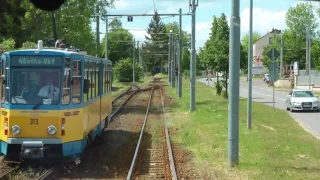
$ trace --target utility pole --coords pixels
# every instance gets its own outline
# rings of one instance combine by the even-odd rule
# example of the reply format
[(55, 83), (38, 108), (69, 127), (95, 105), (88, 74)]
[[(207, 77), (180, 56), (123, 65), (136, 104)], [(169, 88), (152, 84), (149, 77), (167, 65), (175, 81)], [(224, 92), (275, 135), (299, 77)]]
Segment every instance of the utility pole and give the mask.
[(56, 25), (55, 18), (55, 14), (53, 10), (51, 13), (52, 21), (53, 29), (53, 33), (54, 41), (56, 42), (58, 39)]
[(306, 63), (305, 67), (307, 75), (309, 75), (309, 27), (307, 24), (306, 29)]
[(137, 41), (137, 45), (138, 53), (138, 61), (139, 65), (141, 60), (140, 59), (140, 50), (139, 41)]
[(179, 12), (180, 16), (179, 17), (179, 50), (178, 67), (178, 97), (181, 98), (182, 98), (182, 71), (181, 73), (182, 69), (182, 10), (180, 7)]
[(240, 0), (232, 0), (231, 13), (230, 23), (229, 58), (229, 70), (230, 74), (229, 78), (230, 78), (229, 92), (228, 119), (228, 166), (233, 167), (234, 165), (238, 165), (239, 161), (239, 84), (240, 54), (240, 18), (239, 14), (240, 8)]
[(172, 33), (173, 31), (172, 40), (172, 58), (171, 56), (172, 60), (171, 72), (172, 82), (171, 87), (174, 88), (175, 86), (175, 65), (176, 67), (175, 60), (175, 36), (173, 26), (172, 27)]
[(310, 35), (311, 37), (310, 27), (311, 26), (307, 25), (307, 58), (308, 56), (307, 60), (308, 64), (306, 64), (306, 69), (308, 69), (309, 83), (309, 88), (311, 91), (311, 56), (310, 58), (311, 54), (310, 56), (311, 52), (310, 53), (311, 49), (311, 40)]
[(141, 49), (142, 47), (141, 52), (142, 50), (141, 55), (141, 61), (142, 75), (142, 79), (144, 79), (144, 66), (143, 53), (143, 43), (142, 45)]
[(280, 46), (281, 44), (280, 49), (280, 76), (283, 77), (284, 75), (283, 59), (283, 33), (282, 31), (280, 35), (281, 37), (281, 38), (280, 44), (281, 42)]
[(106, 17), (106, 32), (105, 39), (106, 37), (105, 44), (105, 59), (108, 60), (108, 17)]
[(196, 5), (195, 0), (192, 0), (192, 20), (191, 25), (192, 23), (192, 29), (191, 34), (192, 38), (191, 45), (191, 57), (190, 66), (191, 71), (190, 76), (190, 110), (191, 112), (195, 110), (195, 87), (196, 69), (196, 58), (195, 41), (195, 29), (196, 13), (196, 9), (197, 3)]
[(169, 66), (168, 67), (168, 72), (169, 84), (171, 87), (172, 79), (171, 75), (172, 75), (171, 71), (172, 61), (171, 63), (172, 54), (171, 56), (172, 52), (172, 30), (170, 30), (169, 39), (169, 49), (168, 62)]
[(135, 38), (133, 38), (133, 83), (135, 83)]
[(96, 56), (99, 57), (100, 57), (100, 38), (99, 23), (100, 18), (99, 13), (99, 4), (97, 4), (96, 7), (96, 15), (97, 13), (96, 18)]
[(250, 14), (249, 37), (248, 55), (248, 89), (247, 112), (247, 128), (250, 129), (251, 129), (252, 119), (252, 62), (253, 58), (252, 45), (252, 24), (253, 16), (252, 18), (253, 4), (253, 0), (250, 0)]

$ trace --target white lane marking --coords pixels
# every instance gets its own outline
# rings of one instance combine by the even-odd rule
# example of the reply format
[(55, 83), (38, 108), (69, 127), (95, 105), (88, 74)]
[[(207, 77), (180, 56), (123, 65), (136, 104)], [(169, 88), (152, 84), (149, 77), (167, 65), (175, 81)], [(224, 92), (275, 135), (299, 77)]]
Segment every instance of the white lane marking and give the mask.
[[(271, 95), (260, 93), (253, 91), (252, 92), (252, 93), (259, 94), (265, 96), (274, 97)], [(286, 99), (275, 97), (277, 99), (284, 100), (285, 102)], [(241, 90), (248, 91), (247, 89), (241, 88), (240, 87)]]

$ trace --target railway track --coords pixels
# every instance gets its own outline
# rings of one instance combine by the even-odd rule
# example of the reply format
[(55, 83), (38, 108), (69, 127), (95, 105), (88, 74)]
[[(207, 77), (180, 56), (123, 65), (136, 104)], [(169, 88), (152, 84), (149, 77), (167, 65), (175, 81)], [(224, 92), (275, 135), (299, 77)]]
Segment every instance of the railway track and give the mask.
[(36, 178), (38, 180), (45, 180), (50, 178), (48, 177), (51, 177), (54, 173), (58, 173), (60, 168), (57, 164), (56, 166), (54, 166), (49, 169), (43, 173), (43, 174)]
[(134, 94), (140, 90), (139, 86), (133, 85), (124, 92), (114, 99), (112, 103), (113, 105), (113, 109), (115, 109), (108, 117), (107, 119), (109, 124), (112, 119), (117, 112), (132, 98)]
[(0, 179), (10, 178), (9, 177), (10, 175), (15, 172), (19, 170), (20, 168), (20, 166), (18, 165), (13, 166), (7, 165), (5, 166), (1, 166), (0, 173)]
[[(161, 84), (155, 85), (159, 82), (160, 78), (158, 78), (153, 81), (153, 85), (150, 93), (148, 105), (146, 112), (144, 121), (141, 129), (139, 138), (134, 155), (127, 177), (127, 180), (134, 179), (172, 179), (176, 180), (177, 178), (172, 152), (166, 120), (164, 102), (163, 94)], [(146, 137), (145, 133), (150, 134)]]

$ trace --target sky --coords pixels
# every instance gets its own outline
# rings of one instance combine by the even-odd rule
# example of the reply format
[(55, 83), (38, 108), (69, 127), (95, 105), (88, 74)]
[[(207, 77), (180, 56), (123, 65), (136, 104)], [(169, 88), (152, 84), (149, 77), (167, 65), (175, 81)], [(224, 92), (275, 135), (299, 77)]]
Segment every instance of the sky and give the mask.
[[(253, 0), (253, 31), (259, 33), (263, 36), (273, 28), (278, 29), (286, 29), (285, 20), (286, 11), (291, 7), (295, 7), (297, 3), (301, 3), (305, 1), (289, 0)], [(182, 8), (182, 13), (189, 13), (189, 0), (118, 0), (115, 4), (115, 9), (108, 9), (108, 14), (126, 15), (129, 14), (154, 14), (154, 7), (160, 15), (162, 13), (167, 14), (179, 14), (179, 8)], [(195, 0), (199, 2), (196, 11), (196, 50), (203, 46), (207, 39), (208, 39), (212, 21), (214, 15), (219, 17), (222, 13), (226, 14), (228, 21), (230, 21), (231, 9), (231, 0)], [(124, 28), (129, 30), (136, 40), (141, 41), (145, 40), (146, 29), (151, 21), (152, 16), (134, 16), (132, 22), (127, 22), (127, 16), (121, 16), (121, 20)], [(250, 0), (240, 0), (241, 37), (249, 32), (249, 6)], [(182, 16), (182, 29), (187, 32), (191, 33), (191, 16)], [(179, 22), (179, 16), (172, 17), (162, 16), (162, 20), (164, 23), (175, 22), (173, 21)], [(101, 39), (106, 31), (105, 21), (100, 21), (100, 25)], [(93, 24), (91, 29), (95, 30), (95, 24)]]

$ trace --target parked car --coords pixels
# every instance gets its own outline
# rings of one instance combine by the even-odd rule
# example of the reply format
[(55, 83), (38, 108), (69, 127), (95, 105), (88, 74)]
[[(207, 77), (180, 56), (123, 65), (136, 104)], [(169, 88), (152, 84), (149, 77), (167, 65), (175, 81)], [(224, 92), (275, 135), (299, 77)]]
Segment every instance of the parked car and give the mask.
[(287, 95), (286, 102), (286, 109), (291, 111), (292, 112), (297, 110), (297, 111), (301, 110), (316, 111), (320, 111), (319, 107), (319, 103), (318, 96), (313, 94), (314, 93), (310, 90), (306, 90), (294, 89)]
[(263, 82), (264, 81), (267, 83), (269, 83), (269, 74), (264, 74), (263, 78)]

